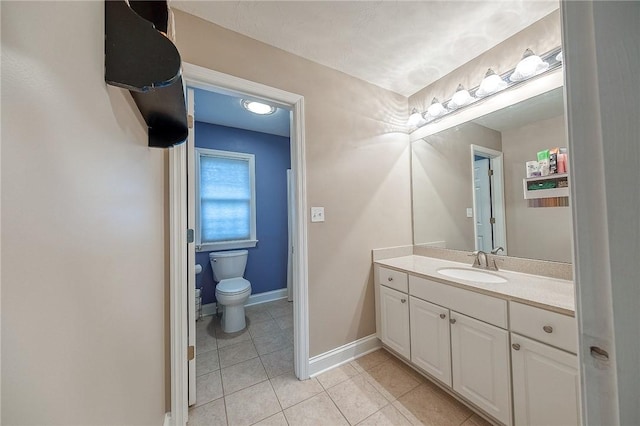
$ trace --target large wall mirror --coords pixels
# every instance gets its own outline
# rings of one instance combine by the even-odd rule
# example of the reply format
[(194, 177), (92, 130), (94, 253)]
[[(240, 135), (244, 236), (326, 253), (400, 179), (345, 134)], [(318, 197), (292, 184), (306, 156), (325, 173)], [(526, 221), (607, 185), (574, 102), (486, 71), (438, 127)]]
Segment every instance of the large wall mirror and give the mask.
[(571, 209), (567, 207), (533, 207), (524, 199), (523, 180), (526, 176), (526, 162), (537, 158), (537, 152), (544, 149), (567, 147), (562, 87), (560, 87), (454, 127), (412, 142), (412, 180), (414, 245), (426, 244), (452, 249), (471, 251), (478, 249), (488, 252), (499, 247), (504, 247), (502, 254), (518, 257), (571, 263), (572, 237)]

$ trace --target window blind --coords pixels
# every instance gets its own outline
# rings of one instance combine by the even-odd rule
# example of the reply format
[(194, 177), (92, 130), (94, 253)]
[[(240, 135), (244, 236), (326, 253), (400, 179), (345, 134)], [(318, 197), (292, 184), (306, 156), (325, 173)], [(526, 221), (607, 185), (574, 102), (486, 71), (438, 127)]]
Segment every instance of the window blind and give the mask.
[(229, 158), (203, 155), (200, 159), (200, 202), (201, 240), (201, 244), (238, 240), (248, 240), (251, 236), (251, 190), (250, 165), (248, 159)]

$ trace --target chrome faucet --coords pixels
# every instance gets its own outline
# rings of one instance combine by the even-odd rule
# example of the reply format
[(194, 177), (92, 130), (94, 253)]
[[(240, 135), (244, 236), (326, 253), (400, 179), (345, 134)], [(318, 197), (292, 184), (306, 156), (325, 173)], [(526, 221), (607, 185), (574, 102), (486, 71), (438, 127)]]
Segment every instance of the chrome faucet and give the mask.
[(504, 248), (500, 246), (491, 250), (491, 254), (497, 255), (495, 254), (497, 254), (501, 251), (505, 252), (504, 251)]
[[(472, 263), (472, 267), (479, 268), (487, 268), (487, 255), (485, 252), (481, 250), (477, 250), (472, 253), (472, 256), (476, 256), (473, 265)], [(483, 267), (483, 263), (481, 259), (484, 259), (484, 265)]]
[[(472, 253), (472, 256), (476, 256), (472, 267), (477, 268), (482, 268), (487, 270), (498, 271), (497, 265), (494, 259), (488, 257), (487, 253), (481, 250), (477, 250)], [(484, 267), (483, 263), (482, 258), (484, 261)]]

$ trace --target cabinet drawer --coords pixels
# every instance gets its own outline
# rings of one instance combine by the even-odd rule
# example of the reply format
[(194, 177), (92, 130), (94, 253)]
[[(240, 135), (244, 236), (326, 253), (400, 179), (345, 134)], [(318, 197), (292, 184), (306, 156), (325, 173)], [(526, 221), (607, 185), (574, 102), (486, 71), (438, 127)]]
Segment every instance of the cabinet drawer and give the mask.
[(379, 272), (378, 276), (379, 284), (392, 288), (405, 293), (408, 293), (408, 277), (407, 273), (397, 271), (389, 269), (383, 267), (379, 267)]
[(507, 302), (504, 300), (477, 293), (452, 286), (421, 278), (410, 276), (409, 279), (410, 294), (414, 296), (472, 317), (505, 329), (507, 328)]
[(577, 353), (577, 326), (575, 318), (523, 304), (515, 302), (510, 302), (510, 310), (511, 330), (523, 335), (568, 351), (573, 353)]

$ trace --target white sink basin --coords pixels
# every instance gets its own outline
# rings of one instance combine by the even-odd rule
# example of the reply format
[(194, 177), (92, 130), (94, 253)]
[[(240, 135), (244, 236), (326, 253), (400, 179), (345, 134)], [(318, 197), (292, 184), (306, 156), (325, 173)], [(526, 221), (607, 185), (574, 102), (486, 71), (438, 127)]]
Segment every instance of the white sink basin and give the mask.
[(508, 281), (500, 276), (491, 273), (478, 270), (462, 268), (442, 268), (437, 270), (438, 273), (448, 277), (471, 281), (487, 283), (504, 283)]

